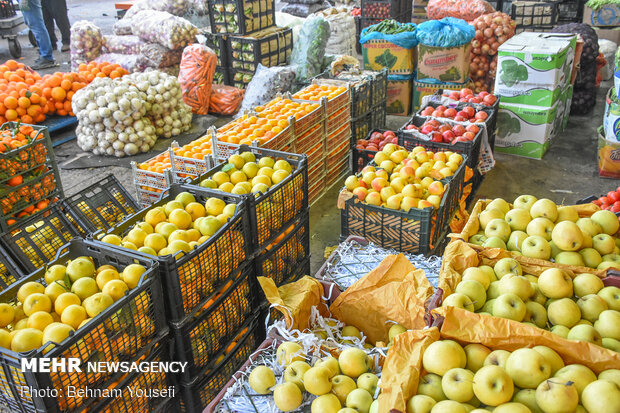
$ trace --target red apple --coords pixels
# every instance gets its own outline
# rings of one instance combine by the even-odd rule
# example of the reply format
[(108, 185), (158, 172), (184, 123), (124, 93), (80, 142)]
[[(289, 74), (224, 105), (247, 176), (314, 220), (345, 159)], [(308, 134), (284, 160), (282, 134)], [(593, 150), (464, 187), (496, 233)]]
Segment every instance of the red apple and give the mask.
[(376, 131), (371, 134), (371, 139), (376, 138), (376, 139), (381, 140), (383, 138), (383, 134), (382, 136), (381, 132)]
[(459, 100), (460, 98), (460, 93), (456, 91), (452, 91), (451, 93), (450, 91), (449, 97), (454, 100)]
[(427, 124), (428, 125), (424, 125), (421, 129), (420, 132), (427, 135), (434, 131), (436, 129), (432, 126)]
[(477, 134), (479, 132), (480, 128), (476, 125), (471, 124), (466, 126), (466, 131), (471, 132), (475, 134)]
[(485, 120), (488, 118), (488, 114), (486, 112), (482, 111), (475, 113), (475, 117), (476, 119)]
[(448, 130), (442, 133), (442, 134), (444, 142), (449, 142), (456, 137), (455, 133), (450, 130)]
[(474, 117), (476, 113), (476, 111), (474, 107), (470, 106), (467, 106), (462, 109), (463, 112), (467, 113), (468, 116), (466, 117), (470, 118)]
[(431, 116), (440, 118), (443, 117), (444, 117), (444, 112), (440, 110), (436, 109), (432, 114)]
[(456, 136), (462, 136), (466, 131), (465, 127), (462, 125), (455, 125), (452, 129), (452, 130)]
[(383, 136), (386, 138), (390, 138), (395, 136), (395, 133), (392, 131), (387, 131), (383, 133)]
[(465, 119), (469, 119), (471, 117), (470, 114), (466, 111), (462, 110), (458, 112), (457, 112), (456, 116), (459, 116), (464, 118)]
[(486, 96), (491, 95), (486, 91), (481, 91), (478, 95), (479, 97), (484, 98)]
[(438, 132), (433, 132), (429, 135), (431, 136), (431, 141), (436, 142), (443, 142), (443, 135)]
[(442, 133), (446, 131), (451, 131), (452, 129), (450, 125), (444, 124), (438, 128), (438, 130), (441, 134)]
[(488, 94), (483, 97), (483, 103), (487, 105), (488, 106), (492, 106), (496, 103), (497, 99), (497, 97), (493, 95), (489, 94)]
[(463, 134), (462, 137), (468, 140), (468, 141), (472, 141), (475, 137), (476, 135), (473, 133), (468, 131)]

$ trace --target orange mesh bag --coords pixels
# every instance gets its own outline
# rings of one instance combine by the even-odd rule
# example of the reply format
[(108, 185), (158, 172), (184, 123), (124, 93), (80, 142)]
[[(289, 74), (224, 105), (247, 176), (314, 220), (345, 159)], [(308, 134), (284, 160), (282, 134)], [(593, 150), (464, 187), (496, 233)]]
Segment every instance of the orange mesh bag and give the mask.
[(232, 86), (213, 84), (209, 105), (209, 113), (224, 115), (233, 115), (238, 111), (242, 103), (245, 91)]
[(208, 114), (209, 110), (209, 105), (213, 78), (217, 63), (217, 56), (211, 49), (203, 45), (197, 44), (193, 44), (186, 47), (183, 52), (180, 67), (178, 79), (182, 90), (184, 102), (192, 108), (193, 113), (204, 115)]

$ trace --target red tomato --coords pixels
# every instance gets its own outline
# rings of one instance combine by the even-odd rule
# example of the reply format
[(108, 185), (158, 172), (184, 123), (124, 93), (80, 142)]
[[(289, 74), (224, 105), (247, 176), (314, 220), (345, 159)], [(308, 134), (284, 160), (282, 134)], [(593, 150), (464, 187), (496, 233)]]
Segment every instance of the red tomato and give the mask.
[(383, 137), (382, 133), (377, 131), (375, 131), (370, 135), (371, 139), (382, 139)]
[(472, 141), (475, 137), (475, 133), (468, 131), (463, 134), (462, 137), (467, 139), (468, 141)]
[(497, 101), (497, 97), (493, 95), (490, 94), (483, 97), (483, 103), (487, 105), (488, 106), (493, 106), (496, 102)]
[(450, 130), (449, 130), (442, 133), (443, 141), (446, 142), (450, 142), (457, 136)]
[(444, 117), (444, 112), (440, 110), (436, 109), (432, 114), (431, 116), (440, 118), (443, 117)]
[(462, 116), (458, 115), (453, 119), (456, 121), (460, 122), (464, 122), (468, 120), (468, 119)]
[(440, 126), (438, 130), (441, 133), (443, 133), (447, 131), (451, 131), (452, 130), (451, 126), (447, 125), (448, 124), (444, 124)]
[(619, 193), (615, 191), (611, 191), (607, 193), (607, 197), (610, 201), (614, 203), (618, 201), (620, 201), (620, 193)]
[(605, 196), (604, 196), (599, 199), (602, 204), (606, 204), (609, 205), (613, 202), (609, 202), (611, 201)]

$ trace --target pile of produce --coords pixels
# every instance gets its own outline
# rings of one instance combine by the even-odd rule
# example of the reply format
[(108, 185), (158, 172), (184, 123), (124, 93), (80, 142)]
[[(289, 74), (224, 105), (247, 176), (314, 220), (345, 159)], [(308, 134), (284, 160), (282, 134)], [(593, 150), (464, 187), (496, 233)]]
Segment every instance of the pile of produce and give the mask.
[(476, 31), (475, 37), (472, 42), (470, 73), (474, 86), (475, 92), (486, 91), (491, 91), (493, 85), (497, 67), (497, 50), (505, 41), (514, 36), (516, 24), (507, 14), (501, 12), (489, 13), (476, 18), (471, 24), (475, 27)]
[[(199, 245), (205, 242), (223, 226), (228, 220), (234, 216), (236, 204), (229, 204), (218, 198), (208, 198), (204, 204), (197, 202), (196, 198), (190, 192), (181, 192), (171, 201), (160, 207), (152, 208), (147, 212), (142, 221), (136, 223), (132, 229), (122, 238), (118, 235), (112, 234), (105, 235), (100, 241), (107, 243), (120, 246), (154, 256), (174, 255), (180, 251), (188, 253)], [(176, 258), (182, 257), (181, 253)]]
[(451, 17), (463, 19), (467, 21), (471, 21), (485, 14), (492, 13), (494, 10), (490, 3), (484, 0), (429, 0), (426, 9), (426, 13), (429, 19), (439, 20), (445, 17)]
[(370, 165), (363, 168), (360, 175), (351, 175), (345, 181), (345, 188), (361, 201), (370, 205), (381, 206), (390, 209), (408, 211), (413, 208), (423, 209), (431, 207), (438, 210), (445, 188), (441, 180), (451, 177), (457, 171), (463, 160), (460, 154), (449, 152), (431, 152), (422, 147), (416, 147), (410, 153), (397, 145), (391, 143), (385, 145), (382, 151), (375, 153), (374, 160), (375, 166)]
[(71, 66), (72, 70), (76, 70), (80, 64), (91, 62), (100, 55), (103, 42), (103, 36), (100, 28), (93, 23), (85, 20), (75, 22), (71, 27)]
[(423, 109), (420, 113), (421, 116), (430, 116), (440, 118), (446, 118), (461, 122), (469, 121), (470, 122), (485, 122), (488, 118), (488, 113), (484, 111), (478, 110), (473, 106), (466, 105), (459, 110), (440, 105), (435, 108), (429, 106)]
[(178, 135), (191, 127), (192, 111), (183, 101), (178, 79), (158, 71), (132, 74), (119, 79), (102, 78), (96, 80), (75, 94), (72, 108), (80, 121), (76, 130), (78, 143), (81, 149), (100, 155), (106, 154), (118, 157), (130, 156), (150, 151), (159, 136), (170, 137)]
[(530, 194), (517, 197), (512, 205), (500, 198), (496, 199), (489, 203), (479, 216), (480, 233), (470, 237), (469, 242), (487, 247), (501, 248), (516, 251), (527, 257), (548, 260), (552, 258), (556, 263), (582, 266), (601, 269), (618, 268), (620, 261), (620, 240), (614, 236), (618, 231), (620, 224), (618, 218), (613, 212), (605, 210), (596, 211), (591, 217), (580, 217), (574, 206), (558, 206), (549, 199), (538, 199)]
[[(65, 265), (56, 264), (49, 267), (45, 273), (44, 280), (37, 282), (32, 281), (24, 283), (19, 289), (13, 302), (0, 304), (0, 311), (2, 315), (0, 334), (0, 346), (16, 352), (25, 352), (38, 349), (46, 343), (45, 352), (51, 350), (56, 344), (61, 344), (76, 331), (82, 328), (97, 315), (125, 296), (126, 292), (138, 286), (142, 275), (147, 270), (139, 264), (128, 265), (119, 272), (114, 266), (106, 264), (96, 267), (90, 257), (80, 257), (67, 262)], [(151, 319), (147, 316), (131, 321), (138, 323), (143, 328), (150, 328), (154, 332), (154, 326)], [(127, 349), (123, 347), (119, 353), (123, 353)], [(130, 340), (126, 337), (121, 341), (126, 342)]]
[(607, 210), (611, 210), (612, 212), (616, 213), (620, 212), (620, 186), (614, 191), (610, 191), (604, 196), (600, 197), (596, 200), (593, 201), (593, 203), (601, 207), (601, 209)]
[(620, 409), (620, 371), (611, 369), (603, 371), (597, 376), (591, 369), (581, 364), (565, 364), (563, 357), (551, 348), (541, 345), (530, 348), (518, 348), (513, 351), (493, 350), (481, 344), (468, 344), (464, 347), (452, 340), (440, 340), (432, 343), (424, 350), (421, 363), (426, 373), (420, 377), (415, 395), (407, 401), (407, 412), (448, 412), (452, 413), (485, 412), (490, 408), (497, 413), (519, 413), (538, 412), (547, 413), (570, 412), (611, 412)]
[(371, 133), (369, 139), (359, 139), (356, 143), (357, 150), (380, 151), (388, 144), (398, 144), (398, 138), (394, 132), (389, 130), (384, 132), (375, 131)]
[[(406, 130), (410, 131), (415, 130), (424, 135), (430, 136), (430, 140), (434, 142), (441, 142), (454, 144), (458, 142), (469, 142), (474, 140), (480, 130), (480, 128), (476, 125), (471, 124), (466, 126), (459, 124), (452, 125), (441, 122), (435, 119), (429, 119), (425, 123), (419, 127), (412, 124), (406, 126)], [(444, 112), (436, 109), (433, 113), (439, 117), (445, 117), (438, 115), (443, 115)], [(457, 111), (454, 109), (446, 109), (446, 111)], [(485, 119), (479, 119), (482, 123)], [(481, 113), (487, 114), (484, 112), (478, 112)]]
[(444, 91), (443, 96), (462, 103), (468, 102), (483, 105), (489, 107), (493, 106), (496, 102), (498, 97), (485, 91), (482, 91), (475, 95), (471, 89), (467, 88), (464, 88), (459, 91)]

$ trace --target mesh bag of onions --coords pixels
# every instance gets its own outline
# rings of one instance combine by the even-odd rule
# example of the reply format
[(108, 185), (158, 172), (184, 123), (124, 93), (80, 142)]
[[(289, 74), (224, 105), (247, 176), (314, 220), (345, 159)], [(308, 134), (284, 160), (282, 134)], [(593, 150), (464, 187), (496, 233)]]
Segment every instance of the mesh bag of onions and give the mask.
[(80, 64), (92, 61), (100, 55), (103, 42), (103, 37), (101, 29), (91, 22), (82, 20), (73, 24), (70, 31), (70, 36), (71, 48), (70, 52), (71, 56), (71, 67), (75, 72)]
[(191, 109), (183, 102), (181, 88), (176, 78), (156, 70), (143, 73), (136, 73), (116, 79), (104, 78), (97, 78), (87, 86), (76, 92), (72, 100), (72, 107), (79, 121), (76, 131), (78, 146), (83, 150), (99, 155), (107, 155), (119, 157), (130, 156), (149, 151), (154, 145), (158, 137), (169, 138), (180, 134), (191, 128), (192, 116)]

